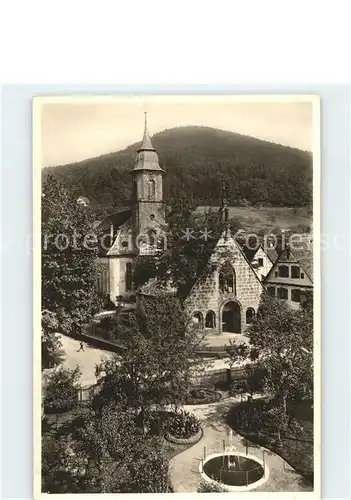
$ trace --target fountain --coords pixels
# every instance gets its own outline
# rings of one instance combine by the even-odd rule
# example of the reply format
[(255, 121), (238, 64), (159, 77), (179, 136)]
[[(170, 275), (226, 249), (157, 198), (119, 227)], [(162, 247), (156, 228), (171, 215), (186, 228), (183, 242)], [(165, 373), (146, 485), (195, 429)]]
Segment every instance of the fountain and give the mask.
[(264, 455), (262, 460), (248, 453), (248, 446), (246, 446), (246, 453), (239, 452), (233, 444), (233, 431), (230, 429), (229, 433), (228, 444), (223, 439), (223, 451), (220, 453), (216, 453), (206, 456), (206, 448), (204, 448), (204, 456), (200, 464), (200, 472), (203, 479), (208, 482), (214, 484), (220, 484), (230, 491), (247, 491), (258, 488), (268, 480), (269, 474), (269, 470), (264, 460)]

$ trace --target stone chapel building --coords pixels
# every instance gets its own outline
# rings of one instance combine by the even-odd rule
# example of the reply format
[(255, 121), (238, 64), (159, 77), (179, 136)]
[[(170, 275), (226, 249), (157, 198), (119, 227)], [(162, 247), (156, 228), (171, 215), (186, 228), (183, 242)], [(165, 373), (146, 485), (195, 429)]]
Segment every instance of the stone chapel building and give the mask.
[(206, 273), (197, 280), (185, 301), (185, 307), (199, 325), (204, 328), (209, 335), (228, 333), (243, 333), (254, 318), (258, 308), (261, 295), (264, 290), (263, 284), (248, 261), (241, 247), (233, 237), (229, 229), (223, 232), (210, 257), (210, 273)]

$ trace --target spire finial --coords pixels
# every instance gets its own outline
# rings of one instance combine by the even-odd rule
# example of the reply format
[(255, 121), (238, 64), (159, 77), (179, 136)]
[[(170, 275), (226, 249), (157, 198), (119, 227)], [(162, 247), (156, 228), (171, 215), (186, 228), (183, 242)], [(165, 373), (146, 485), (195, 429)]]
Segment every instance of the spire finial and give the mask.
[(227, 236), (228, 228), (229, 227), (228, 220), (228, 190), (226, 182), (224, 178), (222, 178), (222, 208), (221, 206), (222, 211), (222, 215), (223, 221), (225, 228), (225, 236)]
[(149, 151), (155, 151), (155, 150), (152, 144), (147, 126), (147, 110), (145, 105), (144, 108), (144, 132), (143, 137), (142, 144), (138, 151), (146, 150)]

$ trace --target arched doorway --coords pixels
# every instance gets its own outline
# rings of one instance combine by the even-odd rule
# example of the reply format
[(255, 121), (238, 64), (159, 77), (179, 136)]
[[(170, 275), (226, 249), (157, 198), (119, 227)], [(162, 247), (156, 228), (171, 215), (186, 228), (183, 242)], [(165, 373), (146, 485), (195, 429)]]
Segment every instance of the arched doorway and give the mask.
[(239, 303), (232, 301), (226, 303), (223, 307), (222, 312), (222, 332), (233, 333), (241, 333), (241, 313)]
[(211, 310), (207, 312), (205, 319), (205, 328), (209, 328), (211, 329), (215, 328), (215, 315), (214, 311), (211, 311)]

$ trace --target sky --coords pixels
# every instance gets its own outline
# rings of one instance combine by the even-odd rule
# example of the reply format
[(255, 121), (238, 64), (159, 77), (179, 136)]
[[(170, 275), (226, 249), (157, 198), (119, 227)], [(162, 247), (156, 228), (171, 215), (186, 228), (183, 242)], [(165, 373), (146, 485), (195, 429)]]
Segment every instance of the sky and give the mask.
[(219, 98), (202, 96), (184, 97), (164, 96), (159, 98), (153, 97), (140, 97), (101, 99), (68, 99), (49, 102), (43, 101), (41, 108), (41, 159), (42, 167), (60, 165), (90, 158), (120, 150), (133, 143), (141, 141), (144, 127), (144, 111), (146, 110), (150, 135), (174, 127), (187, 125), (208, 126), (255, 137), (272, 142), (309, 151), (313, 149), (312, 143), (313, 135), (313, 107), (311, 102), (295, 96), (294, 100), (285, 101), (281, 99), (268, 102), (267, 97), (263, 100), (251, 97), (239, 100), (226, 96)]

